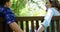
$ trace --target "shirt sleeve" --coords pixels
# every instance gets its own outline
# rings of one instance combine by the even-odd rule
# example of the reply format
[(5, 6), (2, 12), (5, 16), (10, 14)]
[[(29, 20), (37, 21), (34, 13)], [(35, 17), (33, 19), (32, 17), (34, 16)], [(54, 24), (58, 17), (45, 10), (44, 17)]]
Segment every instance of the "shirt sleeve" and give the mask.
[(46, 16), (45, 15), (44, 20), (42, 24), (44, 27), (45, 28), (46, 28), (51, 25), (50, 24), (52, 18), (54, 14), (54, 13), (52, 9), (48, 9)]
[(4, 17), (6, 21), (6, 24), (9, 24), (15, 21), (15, 19), (14, 15), (11, 11), (10, 9), (5, 9), (4, 12)]

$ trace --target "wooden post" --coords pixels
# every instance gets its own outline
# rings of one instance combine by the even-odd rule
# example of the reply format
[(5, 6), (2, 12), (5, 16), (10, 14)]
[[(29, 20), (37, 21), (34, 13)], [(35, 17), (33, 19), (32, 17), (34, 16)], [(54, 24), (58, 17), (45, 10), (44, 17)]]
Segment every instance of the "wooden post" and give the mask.
[(26, 21), (26, 32), (29, 32), (29, 23), (30, 22)]
[(36, 31), (38, 29), (39, 25), (38, 19), (36, 22)]
[(31, 24), (32, 32), (34, 32), (34, 21), (31, 21)]

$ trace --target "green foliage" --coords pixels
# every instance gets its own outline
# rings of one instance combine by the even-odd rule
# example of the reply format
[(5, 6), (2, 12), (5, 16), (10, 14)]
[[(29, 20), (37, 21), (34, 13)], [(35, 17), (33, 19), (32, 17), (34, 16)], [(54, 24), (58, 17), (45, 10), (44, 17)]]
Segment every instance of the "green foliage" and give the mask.
[[(16, 16), (41, 16), (46, 14), (45, 10), (45, 6), (46, 0), (11, 0), (11, 4), (12, 4), (11, 8)], [(60, 0), (59, 1), (60, 3)]]
[(25, 0), (11, 0), (12, 4), (11, 8), (17, 17), (18, 15), (19, 17), (19, 14), (24, 7), (25, 9), (25, 4), (26, 4)]
[[(41, 16), (42, 14), (45, 15), (46, 14), (43, 9), (42, 6), (39, 6), (38, 1), (37, 2), (36, 1), (34, 2), (34, 0), (31, 0), (31, 2), (29, 2), (30, 0), (11, 0), (11, 4), (12, 4), (11, 8), (16, 16)], [(45, 0), (42, 1), (45, 2)], [(33, 7), (31, 7), (32, 5)], [(42, 11), (43, 13), (41, 13)], [(43, 3), (42, 4), (43, 4)], [(41, 14), (41, 15), (40, 14)]]

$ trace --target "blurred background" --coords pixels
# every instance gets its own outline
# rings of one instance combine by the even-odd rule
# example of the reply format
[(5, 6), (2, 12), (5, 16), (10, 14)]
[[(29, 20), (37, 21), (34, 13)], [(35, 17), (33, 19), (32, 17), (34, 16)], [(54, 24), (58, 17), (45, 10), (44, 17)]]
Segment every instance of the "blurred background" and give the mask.
[(46, 11), (45, 2), (47, 1), (43, 0), (11, 0), (12, 4), (11, 2), (12, 5), (11, 8), (16, 16), (21, 16), (19, 17), (24, 16), (44, 16), (46, 13), (45, 9)]
[[(16, 17), (21, 17), (34, 16), (44, 16), (46, 13), (46, 9), (45, 5), (46, 1), (44, 0), (11, 0), (11, 5), (12, 3), (11, 8), (14, 13)], [(29, 26), (30, 32), (31, 32), (31, 21), (29, 21)], [(25, 29), (26, 25), (26, 22), (24, 22), (24, 32), (26, 31), (26, 27)], [(39, 23), (40, 24), (41, 24), (40, 20)], [(20, 26), (20, 22), (18, 22), (19, 24)], [(34, 24), (36, 23), (35, 21)], [(36, 26), (35, 24), (34, 26)], [(36, 30), (36, 29), (35, 28), (35, 30)]]
[[(12, 12), (14, 12), (14, 13), (16, 17), (27, 17), (27, 16), (30, 17), (30, 16), (45, 16), (46, 13), (46, 7), (45, 7), (46, 0), (11, 0), (11, 3), (12, 4), (10, 8), (12, 9)], [(26, 27), (26, 22), (23, 22), (24, 23), (24, 32), (26, 31), (26, 28), (25, 28)], [(29, 30), (31, 30), (31, 21), (29, 21)], [(41, 21), (39, 21), (39, 26), (41, 24)], [(20, 22), (17, 23), (20, 25)], [(34, 22), (34, 24), (37, 22)], [(33, 25), (36, 26), (36, 25)], [(34, 27), (34, 28), (36, 28)], [(60, 0), (59, 0), (60, 1)], [(36, 29), (35, 30), (36, 30)]]

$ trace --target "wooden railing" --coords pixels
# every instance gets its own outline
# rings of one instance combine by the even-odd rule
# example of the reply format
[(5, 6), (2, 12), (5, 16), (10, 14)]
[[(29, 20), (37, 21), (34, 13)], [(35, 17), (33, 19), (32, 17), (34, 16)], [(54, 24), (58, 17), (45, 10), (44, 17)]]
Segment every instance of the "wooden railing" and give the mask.
[[(38, 16), (38, 17), (16, 17), (16, 21), (17, 23), (19, 22), (20, 24), (19, 26), (22, 28), (23, 31), (25, 29), (26, 32), (32, 31), (31, 32), (34, 32), (35, 31), (35, 28), (34, 28), (35, 26), (34, 26), (34, 20), (36, 22), (35, 24), (36, 25), (36, 31), (38, 28), (39, 27), (39, 20), (42, 22), (43, 22), (44, 19), (43, 19), (44, 17), (43, 16)], [(52, 18), (51, 25), (47, 29), (45, 29), (46, 32), (60, 32), (60, 21), (59, 20), (60, 20), (60, 16), (55, 16)], [(0, 18), (0, 32), (13, 32), (7, 24), (5, 24), (5, 22), (4, 22), (5, 20), (3, 18)], [(31, 22), (31, 30), (29, 29), (30, 28), (29, 26), (30, 24), (29, 24), (29, 20)], [(26, 24), (22, 23), (25, 22)], [(25, 25), (27, 26), (24, 28)], [(26, 28), (26, 29), (25, 28)]]

